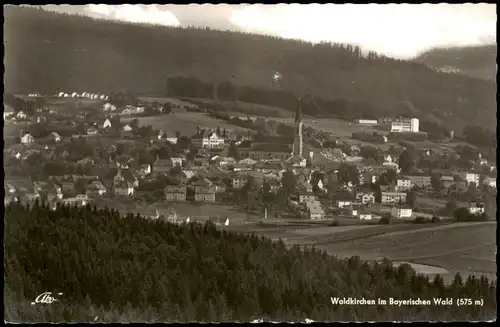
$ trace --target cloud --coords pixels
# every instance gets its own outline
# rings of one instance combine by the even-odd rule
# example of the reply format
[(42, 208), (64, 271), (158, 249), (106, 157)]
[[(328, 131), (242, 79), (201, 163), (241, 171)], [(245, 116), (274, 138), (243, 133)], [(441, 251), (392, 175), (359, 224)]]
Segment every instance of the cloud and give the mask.
[(102, 4), (92, 4), (85, 6), (83, 13), (93, 17), (109, 19), (128, 22), (139, 23), (146, 23), (167, 26), (180, 26), (179, 20), (171, 12), (156, 5), (134, 5), (126, 4), (117, 6)]
[(277, 4), (279, 5), (253, 5), (235, 6), (229, 21), (239, 28), (249, 32), (273, 35), (285, 38), (300, 39), (315, 43), (323, 41), (357, 44), (363, 48), (376, 51), (392, 57), (407, 58), (414, 57), (420, 52), (433, 47), (475, 45), (488, 43), (496, 38), (496, 4), (417, 4), (391, 4), (387, 5), (373, 4), (356, 5), (352, 4), (320, 4), (297, 5)]
[(78, 13), (94, 17), (131, 22), (138, 22), (156, 24), (167, 26), (191, 26), (208, 27), (225, 30), (234, 30), (275, 36), (292, 39), (300, 39), (314, 43), (324, 41), (359, 45), (365, 50), (372, 50), (390, 57), (403, 58), (412, 58), (421, 52), (435, 47), (479, 45), (496, 43), (496, 4), (450, 4), (361, 4), (310, 4), (244, 5), (211, 4), (169, 5), (107, 5), (103, 4), (82, 6), (72, 5), (46, 5), (42, 7), (52, 10), (70, 13)]

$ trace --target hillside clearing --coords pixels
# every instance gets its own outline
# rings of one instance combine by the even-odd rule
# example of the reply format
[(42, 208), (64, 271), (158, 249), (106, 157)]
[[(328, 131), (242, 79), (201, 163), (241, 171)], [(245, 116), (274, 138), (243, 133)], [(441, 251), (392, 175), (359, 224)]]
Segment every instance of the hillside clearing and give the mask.
[(178, 130), (182, 136), (191, 136), (196, 133), (196, 127), (216, 129), (217, 127), (235, 131), (248, 131), (247, 129), (229, 124), (223, 121), (212, 118), (203, 113), (187, 112), (179, 112), (172, 115), (167, 115), (147, 117), (131, 117), (121, 118), (122, 122), (126, 123), (136, 119), (139, 121), (139, 125), (151, 125), (153, 129), (160, 129), (168, 133), (169, 132), (174, 135)]

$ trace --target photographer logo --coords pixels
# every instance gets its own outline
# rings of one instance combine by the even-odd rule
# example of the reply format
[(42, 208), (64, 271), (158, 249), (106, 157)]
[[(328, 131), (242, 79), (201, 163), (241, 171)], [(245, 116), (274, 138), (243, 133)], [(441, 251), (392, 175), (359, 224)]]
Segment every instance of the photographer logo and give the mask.
[[(38, 303), (49, 304), (56, 302), (58, 302), (58, 299), (52, 296), (52, 292), (46, 292), (39, 294), (36, 298), (34, 302), (31, 302), (31, 305), (34, 305)], [(64, 293), (58, 293), (58, 295), (62, 295)]]

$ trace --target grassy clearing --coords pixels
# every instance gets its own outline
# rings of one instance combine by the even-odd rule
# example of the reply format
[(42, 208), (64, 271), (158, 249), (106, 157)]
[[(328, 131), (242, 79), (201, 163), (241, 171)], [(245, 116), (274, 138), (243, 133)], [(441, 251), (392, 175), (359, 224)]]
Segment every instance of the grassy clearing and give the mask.
[(444, 209), (446, 206), (447, 201), (445, 200), (439, 199), (423, 196), (418, 196), (417, 199), (417, 207), (421, 209), (427, 209), (436, 210), (438, 211)]
[(160, 129), (168, 133), (169, 132), (173, 133), (180, 131), (182, 136), (192, 136), (196, 131), (196, 127), (204, 128), (210, 128), (214, 129), (218, 127), (228, 129), (226, 130), (244, 131), (248, 131), (247, 129), (235, 126), (227, 123), (223, 121), (212, 118), (202, 113), (188, 112), (181, 112), (171, 115), (167, 115), (148, 117), (133, 117), (121, 118), (122, 123), (128, 122), (134, 119), (138, 120), (140, 125), (150, 125), (155, 129)]
[(191, 108), (192, 107), (196, 107), (196, 105), (192, 104), (192, 103), (175, 98), (169, 97), (150, 97), (144, 96), (146, 97), (139, 97), (140, 100), (150, 102), (156, 102), (154, 101), (161, 103), (170, 102), (170, 103), (178, 105), (182, 107), (187, 107)]
[[(235, 110), (233, 102), (229, 101), (219, 101), (218, 104), (223, 108), (228, 111), (231, 116), (255, 116), (276, 117), (289, 118), (293, 119), (295, 113), (282, 108), (271, 106), (259, 104), (242, 102), (238, 102), (237, 106), (237, 110)], [(211, 104), (215, 102), (213, 99), (203, 98), (192, 98), (193, 102)]]
[[(434, 259), (447, 261), (445, 268), (454, 271), (461, 270), (462, 263), (454, 267), (453, 260), (449, 260), (450, 256), (461, 256), (461, 253), (476, 249), (476, 247), (488, 246), (490, 244), (495, 244), (495, 229), (491, 227), (491, 224), (477, 224), (465, 226), (460, 225), (447, 227), (437, 227), (433, 229), (429, 225), (423, 228), (429, 228), (425, 231), (402, 233), (396, 233), (382, 237), (371, 237), (360, 238), (347, 242), (340, 243), (332, 241), (331, 243), (325, 246), (327, 250), (333, 253), (354, 252), (361, 256), (380, 257), (386, 256), (394, 260), (403, 261), (421, 262), (423, 260)], [(483, 271), (492, 267), (483, 267), (463, 256), (463, 260), (469, 261), (471, 267), (471, 271)], [(494, 255), (488, 258), (494, 259)]]

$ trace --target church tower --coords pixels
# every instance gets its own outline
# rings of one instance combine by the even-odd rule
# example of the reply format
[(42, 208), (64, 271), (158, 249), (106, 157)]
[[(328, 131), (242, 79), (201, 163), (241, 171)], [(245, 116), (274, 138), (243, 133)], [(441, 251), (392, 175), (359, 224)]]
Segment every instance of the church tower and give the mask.
[(295, 124), (295, 134), (293, 146), (293, 155), (303, 156), (303, 128), (302, 115), (300, 103), (300, 99), (299, 97), (298, 105), (296, 113), (294, 122)]

